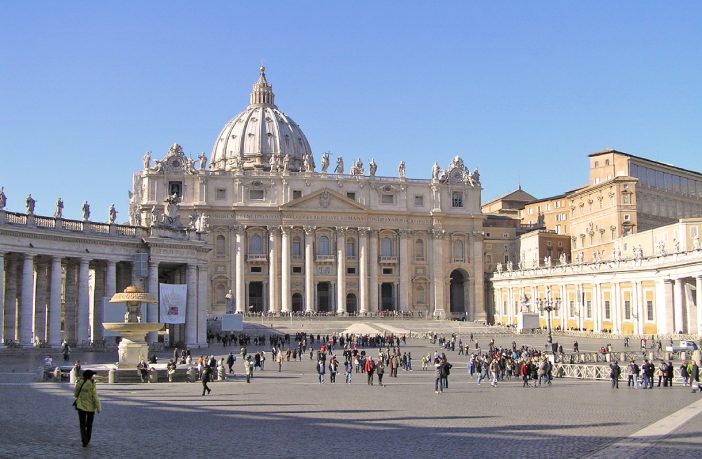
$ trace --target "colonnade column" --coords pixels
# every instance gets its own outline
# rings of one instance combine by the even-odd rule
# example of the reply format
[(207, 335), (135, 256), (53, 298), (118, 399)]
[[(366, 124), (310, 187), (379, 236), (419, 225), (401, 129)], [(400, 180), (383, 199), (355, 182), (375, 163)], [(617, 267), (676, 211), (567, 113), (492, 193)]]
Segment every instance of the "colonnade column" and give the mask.
[(336, 242), (337, 254), (337, 286), (336, 297), (337, 299), (336, 304), (337, 308), (336, 310), (337, 314), (342, 314), (346, 312), (346, 267), (345, 244), (345, 235), (348, 228), (342, 227), (337, 227), (336, 230), (337, 238)]
[[(112, 260), (107, 260), (106, 267), (104, 296), (107, 298), (111, 298), (116, 293), (117, 285), (117, 262)], [(96, 326), (100, 333), (93, 333), (100, 338), (103, 338), (102, 328), (102, 324), (104, 321), (104, 310), (105, 306), (100, 297), (99, 302), (95, 307), (96, 315)]]
[(236, 245), (235, 250), (236, 264), (235, 285), (236, 307), (236, 313), (244, 313), (246, 310), (245, 301), (246, 303), (245, 278), (245, 262), (244, 258), (245, 250), (245, 244), (244, 240), (245, 236), (245, 230), (243, 226), (239, 226), (236, 231)]
[(5, 328), (4, 324), (5, 310), (5, 262), (4, 253), (0, 252), (0, 348), (2, 348), (5, 340)]
[(185, 329), (185, 344), (191, 347), (195, 347), (197, 340), (197, 324), (198, 326), (197, 315), (198, 306), (197, 303), (197, 284), (196, 280), (197, 272), (197, 266), (193, 264), (187, 264), (186, 269), (187, 305), (186, 306)]
[(50, 277), (49, 307), (48, 322), (48, 343), (50, 347), (58, 347), (61, 343), (61, 283), (62, 279), (61, 264), (61, 257), (53, 256), (51, 260)]
[(432, 246), (433, 260), (432, 266), (434, 294), (434, 315), (444, 319), (446, 315), (445, 306), (445, 296), (443, 275), (443, 241), (445, 234), (443, 230), (434, 230), (432, 234), (433, 236)]
[(76, 340), (79, 345), (85, 341), (89, 340), (90, 333), (89, 326), (89, 260), (85, 258), (81, 258), (79, 263), (78, 278), (78, 300), (77, 327)]
[(379, 312), (378, 272), (378, 234), (377, 230), (370, 229), (369, 264), (370, 279), (368, 280), (369, 284), (369, 291), (368, 295), (369, 297), (368, 312)]
[(695, 277), (696, 283), (696, 297), (697, 319), (697, 332), (698, 336), (702, 336), (702, 276), (699, 275)]
[(358, 228), (359, 240), (359, 297), (360, 295), (359, 304), (359, 310), (361, 314), (366, 314), (368, 311), (368, 277), (367, 266), (368, 262), (367, 258), (368, 244), (368, 228)]
[(313, 246), (315, 230), (313, 226), (304, 226), (305, 238), (305, 312), (312, 312), (317, 308), (314, 308), (314, 259)]
[(641, 285), (641, 281), (632, 281), (632, 306), (634, 323), (633, 332), (634, 335), (639, 335), (643, 334), (643, 323), (644, 319), (643, 310), (643, 302)]
[(410, 272), (411, 263), (409, 259), (408, 238), (411, 234), (411, 230), (399, 230), (400, 242), (400, 256), (399, 273), (400, 277), (399, 294), (399, 310), (403, 312), (409, 309), (409, 299), (410, 297), (409, 292), (411, 287)]
[(682, 279), (675, 279), (673, 297), (673, 315), (674, 313), (673, 322), (674, 326), (672, 330), (672, 333), (685, 332), (684, 320), (683, 313), (683, 303), (684, 299), (683, 292), (683, 284)]
[(37, 261), (35, 268), (35, 285), (34, 289), (35, 293), (33, 312), (33, 333), (34, 339), (46, 340), (47, 316), (47, 307), (48, 267), (46, 261)]
[(207, 334), (207, 305), (209, 304), (208, 291), (209, 291), (208, 268), (206, 264), (198, 265), (198, 283), (197, 310), (197, 344), (200, 346), (205, 346), (207, 342), (206, 340)]
[(67, 260), (66, 264), (65, 285), (65, 304), (64, 327), (64, 336), (67, 341), (75, 341), (76, 339), (77, 290), (76, 287), (77, 267), (74, 260)]
[(281, 229), (281, 300), (281, 313), (291, 313), (291, 290), (290, 277), (291, 273), (290, 254), (290, 234), (291, 228), (284, 225)]
[[(158, 301), (159, 298), (159, 284), (158, 275), (159, 261), (149, 261), (148, 291), (155, 296)], [(150, 323), (158, 322), (158, 303), (154, 304), (146, 304), (147, 312), (147, 316), (146, 321)], [(147, 342), (150, 343), (156, 342), (157, 338), (156, 332), (150, 332), (147, 336)]]
[(33, 255), (29, 254), (25, 254), (23, 259), (22, 272), (22, 279), (21, 298), (19, 312), (19, 341), (21, 346), (28, 347), (33, 345), (32, 340), (33, 316), (32, 318), (34, 297), (34, 276)]

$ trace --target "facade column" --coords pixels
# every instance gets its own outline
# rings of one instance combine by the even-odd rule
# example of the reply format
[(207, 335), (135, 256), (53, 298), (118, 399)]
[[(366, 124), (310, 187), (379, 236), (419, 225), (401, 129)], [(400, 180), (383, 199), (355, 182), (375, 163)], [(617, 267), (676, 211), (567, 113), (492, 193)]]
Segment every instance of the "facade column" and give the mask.
[(280, 248), (280, 229), (277, 227), (269, 227), (269, 278), (268, 282), (269, 304), (268, 312), (279, 313), (281, 309), (279, 280), (280, 278), (280, 266), (279, 262)]
[(286, 314), (291, 312), (291, 285), (290, 281), (291, 269), (290, 256), (291, 252), (290, 247), (290, 237), (291, 227), (283, 226), (281, 230), (281, 310), (282, 313)]
[(312, 312), (316, 310), (314, 306), (314, 295), (315, 291), (314, 278), (314, 268), (315, 270), (313, 247), (315, 231), (315, 228), (311, 226), (304, 226), (305, 238), (305, 312)]
[(241, 226), (236, 229), (235, 257), (236, 259), (235, 287), (236, 305), (236, 313), (244, 313), (246, 309), (245, 272), (245, 228)]
[[(111, 298), (116, 293), (117, 287), (117, 262), (112, 260), (107, 260), (105, 271), (105, 281), (104, 298)], [(103, 301), (103, 297), (98, 298), (96, 295), (95, 302), (95, 314), (96, 318), (94, 334), (97, 338), (102, 339), (103, 337), (103, 329), (102, 324), (104, 321), (104, 313), (105, 305)]]
[(601, 330), (602, 320), (601, 322), (602, 313), (601, 306), (602, 308), (601, 293), (601, 283), (592, 283), (593, 291), (593, 296), (592, 300), (593, 304), (593, 332), (600, 332)]
[(359, 240), (359, 304), (359, 312), (364, 316), (368, 311), (368, 275), (367, 268), (368, 262), (367, 258), (368, 248), (368, 228), (358, 228)]
[(102, 324), (103, 320), (102, 307), (102, 301), (105, 296), (106, 268), (97, 263), (94, 268), (93, 273), (93, 291), (88, 293), (90, 298), (89, 315), (89, 325), (90, 335), (89, 339), (93, 342), (99, 342), (102, 338)]
[(641, 286), (641, 282), (636, 280), (632, 282), (632, 301), (633, 335), (638, 335), (642, 334), (644, 317), (642, 313), (643, 311), (642, 307)]
[(432, 234), (433, 235), (432, 246), (432, 266), (434, 294), (434, 317), (445, 318), (446, 316), (445, 303), (445, 292), (443, 274), (443, 264), (444, 260), (443, 249), (443, 242), (445, 235), (444, 230), (434, 230)]
[(622, 313), (620, 309), (621, 307), (621, 300), (620, 296), (621, 294), (620, 285), (618, 282), (614, 282), (611, 284), (612, 288), (611, 309), (612, 317), (612, 334), (621, 334), (621, 323)]
[(35, 267), (34, 291), (35, 291), (33, 314), (34, 317), (32, 334), (36, 342), (37, 338), (42, 341), (46, 341), (47, 313), (48, 266), (46, 262), (38, 260)]
[(61, 284), (62, 280), (61, 261), (60, 257), (55, 256), (51, 258), (50, 279), (49, 307), (48, 330), (48, 345), (53, 348), (61, 346)]
[(379, 279), (378, 272), (378, 234), (377, 230), (370, 229), (369, 261), (369, 269), (370, 277), (368, 281), (369, 285), (369, 297), (368, 312), (375, 313), (379, 312), (379, 287), (378, 283)]
[(90, 260), (86, 258), (81, 258), (79, 263), (78, 276), (78, 300), (77, 323), (76, 339), (78, 346), (89, 339), (90, 335), (89, 318), (89, 264)]
[(674, 326), (673, 329), (673, 333), (682, 333), (686, 331), (684, 320), (683, 309), (684, 296), (683, 291), (684, 284), (682, 279), (674, 279), (673, 306), (673, 312), (674, 316), (673, 321)]
[(696, 292), (697, 326), (697, 335), (702, 337), (702, 275), (698, 275), (695, 279), (696, 283)]
[(198, 311), (199, 307), (197, 299), (197, 266), (194, 264), (188, 264), (186, 267), (186, 276), (187, 298), (185, 325), (185, 344), (189, 347), (197, 347)]
[(656, 314), (657, 334), (665, 334), (674, 333), (673, 312), (672, 303), (673, 305), (673, 284), (671, 279), (665, 279), (656, 281)]
[[(158, 277), (159, 265), (158, 261), (149, 260), (148, 292), (154, 295), (159, 300), (159, 281)], [(147, 311), (147, 316), (146, 321), (150, 323), (158, 322), (158, 303), (156, 304), (150, 304), (146, 305)], [(147, 342), (150, 344), (157, 341), (157, 332), (150, 332), (147, 336)]]
[(400, 253), (399, 274), (400, 278), (399, 287), (399, 299), (398, 310), (401, 312), (411, 309), (409, 304), (410, 298), (409, 292), (411, 287), (410, 270), (411, 265), (408, 247), (408, 239), (411, 234), (411, 230), (399, 230), (400, 242)]
[(74, 260), (71, 260), (66, 262), (65, 293), (64, 335), (65, 339), (69, 342), (75, 342), (77, 338), (76, 329), (77, 303), (77, 290), (76, 286), (77, 272), (77, 266)]
[(337, 264), (337, 283), (336, 310), (337, 314), (344, 314), (346, 311), (346, 268), (345, 237), (347, 230), (345, 227), (337, 227), (336, 232), (337, 236), (336, 240)]
[(207, 346), (207, 308), (209, 304), (209, 298), (208, 294), (209, 280), (208, 268), (206, 264), (198, 265), (198, 288), (197, 311), (197, 346)]

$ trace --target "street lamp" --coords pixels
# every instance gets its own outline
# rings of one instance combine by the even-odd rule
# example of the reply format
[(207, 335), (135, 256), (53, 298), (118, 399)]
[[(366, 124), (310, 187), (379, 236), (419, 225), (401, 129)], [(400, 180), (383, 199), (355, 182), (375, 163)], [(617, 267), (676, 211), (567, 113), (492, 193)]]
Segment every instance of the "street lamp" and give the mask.
[(547, 330), (548, 334), (547, 341), (548, 345), (552, 344), (551, 312), (559, 310), (561, 303), (561, 298), (555, 299), (552, 296), (550, 287), (546, 287), (546, 293), (545, 298), (539, 299), (536, 300), (536, 304), (541, 312), (546, 311), (547, 315)]

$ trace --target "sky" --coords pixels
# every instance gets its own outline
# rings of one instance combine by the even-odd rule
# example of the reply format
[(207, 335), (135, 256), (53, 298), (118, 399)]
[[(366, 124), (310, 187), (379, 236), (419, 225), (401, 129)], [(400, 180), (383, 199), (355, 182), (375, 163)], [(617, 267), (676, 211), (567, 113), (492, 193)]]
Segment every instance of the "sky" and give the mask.
[(444, 167), (458, 154), (468, 167), (480, 170), (483, 203), (520, 186), (539, 199), (564, 192), (587, 182), (588, 154), (610, 148), (702, 172), (702, 2), (596, 1), (583, 2), (459, 1), (406, 1), (401, 2), (255, 1), (0, 2), (0, 186), (4, 186), (8, 211), (23, 212), (28, 192), (37, 200), (35, 214), (52, 216), (58, 196), (65, 202), (64, 218), (80, 219), (82, 202), (90, 201), (94, 221), (107, 221), (109, 204), (115, 203), (121, 222), (127, 219), (128, 190), (147, 150), (155, 160), (165, 156), (171, 143), (180, 143), (187, 155), (209, 154), (224, 123), (244, 109), (262, 63), (280, 108), (302, 127), (319, 165), (322, 152), (343, 156), (348, 165), (356, 158), (378, 162), (378, 175), (396, 176), (398, 163), (405, 159), (409, 178), (430, 178), (434, 160)]

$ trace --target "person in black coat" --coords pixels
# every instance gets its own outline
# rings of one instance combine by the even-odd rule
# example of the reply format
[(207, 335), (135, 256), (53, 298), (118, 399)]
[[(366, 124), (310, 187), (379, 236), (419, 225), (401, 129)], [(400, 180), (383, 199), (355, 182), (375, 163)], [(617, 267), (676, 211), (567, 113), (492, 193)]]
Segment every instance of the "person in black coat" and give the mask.
[(201, 381), (202, 381), (203, 389), (202, 395), (203, 397), (207, 391), (207, 395), (208, 394), (212, 391), (211, 390), (208, 386), (208, 382), (211, 380), (212, 370), (210, 366), (209, 365), (204, 368)]

